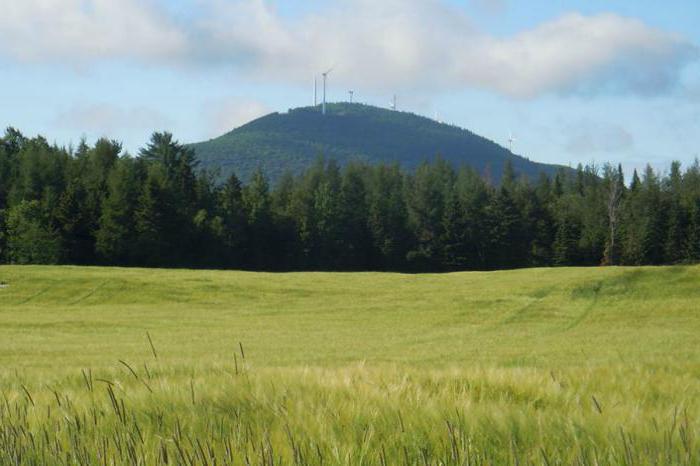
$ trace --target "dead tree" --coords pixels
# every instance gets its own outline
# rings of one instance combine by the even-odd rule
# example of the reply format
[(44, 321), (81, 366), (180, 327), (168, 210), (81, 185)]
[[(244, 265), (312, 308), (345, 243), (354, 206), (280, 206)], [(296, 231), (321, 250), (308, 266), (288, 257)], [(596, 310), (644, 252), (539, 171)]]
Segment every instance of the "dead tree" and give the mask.
[(624, 190), (624, 182), (621, 167), (616, 170), (611, 167), (606, 170), (607, 172), (608, 184), (607, 211), (609, 226), (609, 237), (605, 248), (604, 261), (605, 265), (615, 265), (616, 259), (616, 246), (615, 242), (619, 221), (619, 213), (622, 197)]

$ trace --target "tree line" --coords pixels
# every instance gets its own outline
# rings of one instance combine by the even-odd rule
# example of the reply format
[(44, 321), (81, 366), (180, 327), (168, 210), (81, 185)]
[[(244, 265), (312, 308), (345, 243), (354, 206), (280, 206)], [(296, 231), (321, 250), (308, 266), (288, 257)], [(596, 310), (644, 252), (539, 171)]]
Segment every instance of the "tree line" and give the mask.
[(422, 271), (481, 270), (539, 266), (693, 263), (700, 260), (700, 166), (697, 161), (683, 171), (676, 161), (663, 176), (649, 167), (626, 183), (620, 167), (588, 165), (531, 180), (516, 175), (508, 164), (497, 184), (467, 167), (456, 168), (438, 158), (408, 173), (397, 166), (352, 163), (340, 168), (334, 161), (321, 159), (300, 175), (287, 174), (272, 187), (259, 169), (245, 185), (233, 174), (221, 184), (215, 174), (198, 169), (194, 152), (167, 133), (156, 133), (136, 157), (124, 153), (119, 142), (100, 138), (92, 147), (82, 141), (77, 148), (57, 147), (41, 137), (28, 138), (10, 127), (0, 139), (0, 262), (16, 264), (91, 264), (158, 267), (227, 268), (259, 270), (375, 270)]

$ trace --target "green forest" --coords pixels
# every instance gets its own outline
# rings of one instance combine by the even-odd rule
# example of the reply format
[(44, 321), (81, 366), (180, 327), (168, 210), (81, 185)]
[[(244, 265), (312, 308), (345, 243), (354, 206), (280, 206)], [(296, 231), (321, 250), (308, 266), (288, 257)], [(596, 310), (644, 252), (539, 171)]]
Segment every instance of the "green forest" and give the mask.
[(392, 164), (398, 162), (403, 169), (414, 170), (426, 159), (437, 155), (456, 166), (467, 165), (482, 173), (489, 173), (494, 180), (500, 180), (506, 161), (510, 161), (517, 173), (536, 179), (541, 172), (554, 175), (562, 166), (534, 162), (466, 129), (436, 121), (413, 113), (389, 110), (367, 105), (346, 102), (328, 104), (326, 114), (322, 113), (320, 107), (306, 107), (291, 109), (287, 112), (270, 114), (250, 122), (214, 139), (189, 145), (194, 151), (201, 168), (218, 170), (219, 180), (223, 180), (233, 172), (243, 182), (249, 182), (256, 170), (262, 169), (270, 182), (275, 184), (288, 172), (299, 175), (310, 167), (320, 154), (344, 166), (351, 162), (367, 162), (373, 164)]
[(469, 167), (457, 167), (437, 157), (413, 170), (402, 170), (398, 165), (353, 163), (344, 165), (322, 158), (298, 176), (288, 173), (271, 186), (261, 169), (244, 185), (234, 174), (221, 183), (217, 174), (200, 169), (192, 148), (176, 141), (170, 133), (155, 133), (135, 157), (124, 152), (120, 143), (102, 138), (91, 146), (82, 141), (76, 148), (62, 148), (41, 137), (28, 138), (10, 127), (0, 139), (0, 262), (12, 264), (60, 264), (276, 270), (387, 270), (412, 272), (427, 271), (479, 270), (547, 266), (693, 263), (700, 260), (700, 164), (683, 167), (675, 161), (662, 175), (650, 168), (626, 181), (619, 165), (584, 166), (533, 179), (518, 175), (507, 162), (498, 185)]

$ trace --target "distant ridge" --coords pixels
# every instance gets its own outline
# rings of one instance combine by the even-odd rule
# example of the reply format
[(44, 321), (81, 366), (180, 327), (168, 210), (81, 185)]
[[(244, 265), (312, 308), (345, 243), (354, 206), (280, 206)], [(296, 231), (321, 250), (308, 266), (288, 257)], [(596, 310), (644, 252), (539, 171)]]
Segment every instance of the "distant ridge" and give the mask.
[(361, 104), (337, 103), (327, 105), (327, 115), (322, 115), (319, 107), (306, 107), (293, 109), (286, 113), (273, 113), (250, 122), (220, 137), (192, 145), (203, 168), (219, 171), (223, 178), (234, 172), (245, 181), (260, 166), (273, 182), (287, 172), (298, 173), (309, 167), (320, 155), (337, 161), (342, 165), (354, 160), (372, 163), (398, 163), (406, 169), (414, 169), (423, 162), (439, 156), (457, 166), (469, 166), (483, 174), (487, 173), (495, 180), (499, 180), (506, 160), (510, 160), (516, 172), (534, 179), (542, 173), (552, 174), (564, 167), (533, 162), (523, 157), (513, 154), (507, 149), (470, 131), (411, 113), (394, 111)]

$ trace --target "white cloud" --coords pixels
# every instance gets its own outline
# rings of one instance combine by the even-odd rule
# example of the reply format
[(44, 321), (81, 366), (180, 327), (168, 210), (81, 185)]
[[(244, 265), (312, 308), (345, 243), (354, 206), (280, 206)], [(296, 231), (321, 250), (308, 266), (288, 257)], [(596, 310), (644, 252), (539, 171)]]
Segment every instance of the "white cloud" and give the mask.
[(187, 44), (184, 33), (169, 22), (156, 6), (147, 0), (5, 0), (0, 15), (0, 54), (27, 61), (44, 61), (80, 64), (94, 59), (121, 58), (144, 60), (159, 59), (171, 59), (182, 54)]
[(507, 39), (484, 38), (480, 46), (471, 50), (473, 61), (481, 65), (476, 69), (467, 64), (461, 74), (484, 87), (491, 87), (507, 94), (525, 97), (552, 90), (594, 92), (603, 89), (649, 94), (665, 91), (677, 84), (682, 66), (698, 57), (698, 48), (677, 37), (649, 27), (639, 21), (610, 14), (588, 17), (577, 14), (569, 14)]
[(206, 106), (204, 113), (208, 122), (207, 132), (209, 137), (213, 137), (218, 136), (262, 116), (267, 115), (271, 111), (269, 107), (263, 103), (252, 99), (241, 97), (234, 97), (214, 102)]
[(205, 38), (200, 49), (206, 51), (203, 57), (232, 63), (260, 78), (308, 81), (309, 74), (320, 71), (334, 63), (338, 65), (332, 78), (337, 82), (380, 90), (402, 88), (443, 89), (477, 87), (516, 97), (530, 97), (549, 92), (579, 92), (592, 93), (604, 91), (650, 94), (665, 92), (677, 84), (684, 65), (698, 58), (698, 47), (672, 34), (652, 28), (637, 20), (612, 14), (589, 16), (571, 13), (510, 37), (496, 38), (477, 30), (462, 9), (439, 0), (347, 0), (338, 2), (323, 11), (292, 20), (277, 14), (273, 7), (261, 0), (230, 1), (212, 0), (207, 3), (210, 13), (198, 27)]
[[(198, 15), (188, 26), (171, 19), (164, 8), (134, 0), (12, 0), (0, 20), (0, 53), (21, 59), (79, 61), (109, 58), (127, 58), (151, 63), (173, 62), (200, 67), (226, 64), (253, 79), (306, 85), (312, 75), (336, 63), (332, 83), (376, 91), (411, 90), (443, 91), (468, 87), (485, 89), (508, 96), (527, 98), (547, 93), (592, 93), (607, 92), (653, 94), (664, 93), (678, 84), (683, 67), (699, 57), (698, 47), (672, 34), (651, 27), (637, 20), (607, 13), (588, 17), (573, 12), (508, 37), (496, 37), (478, 30), (462, 8), (441, 0), (334, 0), (307, 14), (292, 16), (280, 14), (271, 2), (263, 0), (190, 0)], [(502, 0), (477, 0), (498, 5)]]

